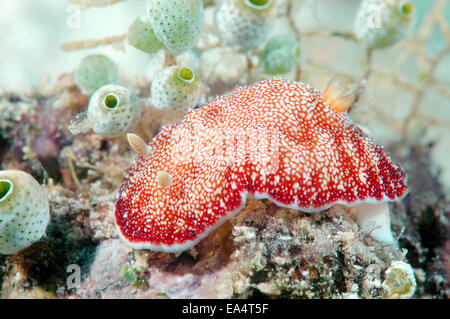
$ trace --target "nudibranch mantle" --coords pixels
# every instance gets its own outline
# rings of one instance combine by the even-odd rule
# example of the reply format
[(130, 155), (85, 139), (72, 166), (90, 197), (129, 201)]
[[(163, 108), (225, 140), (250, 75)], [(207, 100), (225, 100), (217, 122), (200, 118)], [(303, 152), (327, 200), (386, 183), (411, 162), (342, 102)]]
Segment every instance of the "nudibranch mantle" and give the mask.
[(379, 241), (392, 242), (387, 202), (399, 199), (407, 193), (406, 176), (399, 164), (392, 161), (387, 153), (350, 119), (346, 112), (337, 111), (323, 99), (323, 92), (303, 83), (280, 79), (271, 79), (246, 87), (239, 87), (229, 94), (217, 98), (212, 102), (199, 109), (191, 110), (180, 123), (163, 127), (162, 131), (145, 147), (140, 147), (140, 154), (131, 166), (119, 191), (115, 207), (115, 222), (121, 238), (133, 248), (172, 252), (183, 251), (195, 245), (226, 220), (237, 214), (245, 205), (247, 195), (269, 199), (278, 205), (308, 212), (316, 212), (326, 210), (336, 203), (351, 206), (371, 206), (370, 211), (379, 206), (385, 210), (381, 213), (360, 214), (369, 222), (381, 219), (388, 223), (387, 236), (381, 234)]

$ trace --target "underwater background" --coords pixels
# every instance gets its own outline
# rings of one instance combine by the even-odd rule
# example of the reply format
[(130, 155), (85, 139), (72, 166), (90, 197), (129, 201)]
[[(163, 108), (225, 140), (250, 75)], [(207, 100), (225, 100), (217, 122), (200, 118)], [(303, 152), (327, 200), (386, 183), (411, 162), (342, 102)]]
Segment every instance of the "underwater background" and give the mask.
[[(11, 255), (0, 255), (0, 298), (247, 298), (251, 297), (296, 298), (449, 298), (450, 256), (450, 0), (413, 0), (416, 16), (407, 33), (390, 46), (368, 50), (363, 40), (354, 37), (354, 24), (361, 0), (276, 0), (276, 17), (257, 47), (246, 52), (226, 43), (217, 31), (215, 16), (221, 1), (203, 0), (204, 24), (194, 46), (176, 55), (163, 49), (150, 53), (138, 49), (127, 41), (127, 33), (134, 20), (148, 11), (151, 1), (66, 0), (2, 0), (0, 9), (0, 170), (16, 169), (28, 172), (45, 188), (50, 206), (50, 220), (44, 236), (28, 248)], [(85, 113), (92, 93), (84, 91), (74, 75), (84, 57), (99, 54), (108, 57), (117, 69), (116, 83), (130, 88), (143, 104), (139, 124), (132, 130), (148, 142), (166, 125), (179, 122), (186, 115), (186, 108), (173, 109), (155, 108), (151, 99), (151, 86), (161, 71), (171, 65), (185, 65), (201, 79), (202, 88), (189, 107), (200, 106), (238, 87), (276, 76), (306, 83), (323, 91), (334, 74), (347, 74), (360, 89), (358, 99), (350, 112), (352, 120), (363, 127), (401, 163), (408, 175), (409, 195), (391, 206), (392, 231), (399, 244), (385, 246), (367, 238), (344, 208), (334, 207), (326, 212), (307, 214), (278, 206), (267, 200), (250, 200), (242, 212), (214, 232), (189, 251), (175, 254), (130, 249), (118, 236), (114, 223), (114, 205), (119, 187), (136, 154), (129, 146), (124, 135), (108, 137), (91, 130), (74, 135), (69, 129), (77, 114)], [(269, 40), (278, 36), (289, 36), (299, 44), (299, 54), (287, 70), (275, 75), (264, 68), (264, 49)], [(397, 262), (411, 265), (415, 274), (390, 275)]]

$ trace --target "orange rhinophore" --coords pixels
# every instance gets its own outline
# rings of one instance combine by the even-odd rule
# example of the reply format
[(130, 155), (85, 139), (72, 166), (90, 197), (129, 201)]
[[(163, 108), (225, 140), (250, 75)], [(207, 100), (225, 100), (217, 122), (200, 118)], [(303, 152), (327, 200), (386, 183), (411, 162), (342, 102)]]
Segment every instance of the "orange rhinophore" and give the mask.
[(347, 111), (353, 102), (355, 98), (355, 88), (353, 83), (350, 77), (346, 75), (337, 75), (332, 78), (328, 84), (326, 89), (323, 93), (323, 101), (327, 104), (333, 109), (339, 112), (343, 112)]

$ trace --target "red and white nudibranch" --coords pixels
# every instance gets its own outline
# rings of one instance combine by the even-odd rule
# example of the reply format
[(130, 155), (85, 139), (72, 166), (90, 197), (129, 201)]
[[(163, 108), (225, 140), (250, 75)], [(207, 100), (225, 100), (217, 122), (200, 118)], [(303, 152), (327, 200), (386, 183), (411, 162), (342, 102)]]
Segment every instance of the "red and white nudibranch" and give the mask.
[(372, 227), (371, 235), (383, 243), (393, 243), (387, 202), (398, 200), (407, 193), (406, 176), (399, 164), (395, 163), (383, 149), (351, 120), (345, 111), (352, 102), (351, 98), (340, 99), (332, 96), (338, 92), (348, 92), (335, 83), (349, 84), (344, 80), (333, 80), (325, 93), (306, 84), (279, 79), (272, 79), (236, 89), (228, 95), (216, 98), (213, 102), (197, 110), (190, 110), (183, 121), (175, 125), (166, 126), (148, 145), (134, 134), (128, 134), (129, 143), (140, 155), (133, 163), (119, 191), (115, 207), (115, 222), (121, 238), (133, 248), (170, 252), (182, 251), (191, 248), (225, 221), (238, 213), (244, 207), (248, 194), (258, 199), (266, 198), (281, 206), (308, 212), (324, 211), (336, 203), (357, 207), (362, 225)]

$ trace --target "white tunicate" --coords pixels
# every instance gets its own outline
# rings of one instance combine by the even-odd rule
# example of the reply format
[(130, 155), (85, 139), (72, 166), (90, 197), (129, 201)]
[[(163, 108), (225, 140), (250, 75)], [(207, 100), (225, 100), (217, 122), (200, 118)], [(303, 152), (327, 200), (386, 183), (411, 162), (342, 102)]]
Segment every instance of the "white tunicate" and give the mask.
[(284, 74), (288, 73), (296, 67), (299, 61), (300, 53), (300, 43), (293, 37), (283, 35), (279, 35), (272, 38), (266, 45), (261, 55), (261, 64), (265, 73), (273, 75)]
[(74, 81), (80, 89), (83, 94), (91, 95), (99, 88), (104, 85), (111, 83), (116, 83), (118, 79), (118, 71), (117, 67), (113, 61), (104, 55), (89, 55), (84, 58), (74, 72)]
[(28, 247), (32, 244), (40, 239), (44, 234), (49, 221), (49, 205), (46, 193), (44, 189), (30, 174), (17, 170), (2, 170), (0, 173), (0, 254), (14, 254)]
[(199, 101), (201, 94), (201, 82), (195, 72), (194, 72), (188, 68), (176, 66), (166, 68), (157, 75), (153, 81), (151, 87), (151, 99), (152, 103), (156, 108), (163, 109), (176, 109), (194, 107)]
[(180, 54), (191, 48), (199, 38), (202, 31), (204, 22), (203, 0), (174, 0), (168, 1), (154, 0), (150, 0), (150, 6), (149, 15), (156, 36), (170, 52), (176, 55)]
[(358, 40), (370, 49), (379, 49), (387, 47), (395, 43), (406, 36), (410, 30), (415, 19), (415, 9), (414, 5), (411, 1), (401, 0), (363, 0), (359, 8), (355, 19), (354, 28), (355, 35)]
[(158, 40), (152, 27), (150, 19), (148, 15), (144, 15), (135, 19), (134, 22), (130, 25), (127, 36), (127, 42), (134, 47), (142, 51), (150, 54), (155, 53), (163, 47), (163, 44)]
[(217, 7), (215, 14), (215, 24), (217, 33), (224, 44), (234, 49), (244, 52), (248, 52), (253, 51), (263, 45), (265, 41), (276, 16), (276, 7), (275, 0), (255, 1), (257, 0), (223, 0)]
[(77, 114), (69, 127), (72, 134), (76, 134), (87, 131), (92, 127), (93, 131), (105, 137), (117, 137), (126, 133), (136, 125), (140, 118), (142, 108), (139, 99), (128, 88), (118, 85), (109, 84), (99, 88), (91, 97), (87, 111)]

